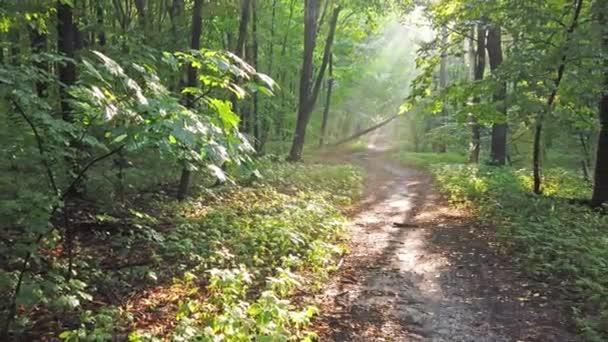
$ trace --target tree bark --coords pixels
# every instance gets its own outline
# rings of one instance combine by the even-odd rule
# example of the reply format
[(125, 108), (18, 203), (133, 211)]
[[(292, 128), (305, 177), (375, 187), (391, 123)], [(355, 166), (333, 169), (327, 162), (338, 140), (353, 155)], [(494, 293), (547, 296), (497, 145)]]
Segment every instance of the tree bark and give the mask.
[[(200, 50), (200, 41), (202, 33), (202, 12), (203, 0), (195, 0), (194, 3), (192, 15), (192, 27), (190, 48), (193, 50)], [(191, 182), (192, 172), (187, 166), (183, 166), (179, 187), (177, 195), (178, 200), (182, 201), (187, 197)], [(196, 87), (198, 84), (197, 70), (191, 63), (187, 67), (187, 87)], [(186, 106), (191, 109), (195, 109), (195, 100), (192, 94), (188, 94), (186, 97)]]
[(317, 35), (317, 23), (319, 12), (319, 0), (305, 0), (304, 33), (304, 51), (303, 58), (300, 81), (299, 96), (298, 112), (295, 130), (291, 149), (288, 160), (294, 162), (301, 160), (302, 153), (305, 140), (306, 129), (312, 110), (311, 105), (312, 93), (313, 61)]
[(70, 60), (60, 63), (58, 68), (60, 84), (59, 89), (59, 93), (60, 97), (62, 118), (70, 123), (73, 119), (73, 115), (71, 105), (69, 101), (69, 96), (67, 89), (76, 82), (76, 66), (73, 60), (75, 56), (75, 26), (73, 20), (72, 6), (58, 2), (57, 5), (57, 21), (58, 43), (58, 52)]
[(594, 184), (591, 204), (594, 206), (600, 206), (608, 201), (608, 56), (608, 23), (606, 18), (608, 10), (608, 1), (604, 1), (597, 12), (599, 23), (602, 29), (603, 73), (603, 91), (599, 103), (599, 113), (600, 129), (596, 155), (596, 162), (594, 174)]
[[(253, 96), (253, 105), (251, 117), (251, 123), (253, 127), (253, 131), (255, 139), (255, 146), (256, 151), (261, 152), (260, 149), (262, 145), (262, 126), (262, 119), (258, 116), (259, 99), (258, 92), (254, 92)], [(252, 53), (251, 60), (252, 66), (256, 69), (258, 69), (258, 52), (259, 48), (258, 41), (258, 28), (257, 5), (257, 0), (251, 0), (252, 24)]]
[(333, 55), (330, 55), (329, 64), (329, 77), (327, 81), (327, 92), (325, 106), (323, 114), (321, 130), (320, 135), (319, 145), (321, 148), (324, 144), (326, 133), (329, 114), (331, 102), (332, 93), (334, 80), (333, 77)]
[[(493, 97), (494, 102), (498, 104), (500, 115), (499, 121), (493, 124), (492, 128), (491, 151), (491, 162), (493, 165), (504, 166), (506, 163), (507, 137), (506, 108), (505, 104), (506, 94), (506, 83), (501, 81), (498, 85)], [(487, 41), (487, 47), (491, 71), (496, 75), (498, 69), (503, 61), (501, 29), (499, 25), (492, 25), (488, 30)]]
[(100, 47), (104, 47), (106, 44), (106, 36), (104, 26), (104, 10), (101, 2), (99, 0), (96, 4), (96, 8), (97, 26), (97, 42)]
[[(479, 23), (477, 27), (476, 48), (472, 48), (475, 41), (471, 40), (472, 59), (473, 69), (472, 77), (474, 81), (479, 81), (483, 80), (486, 62), (486, 48), (487, 30), (484, 23)], [(480, 127), (475, 116), (470, 115), (471, 139), (469, 153), (469, 163), (478, 163), (479, 160), (481, 141)], [(474, 102), (479, 102), (479, 98), (475, 98)]]
[(533, 192), (536, 194), (542, 194), (541, 159), (541, 144), (542, 134), (545, 112), (549, 113), (552, 111), (563, 76), (565, 71), (569, 47), (573, 34), (577, 26), (583, 4), (583, 0), (575, 0), (573, 20), (567, 30), (561, 61), (557, 69), (557, 76), (554, 81), (554, 87), (548, 98), (546, 109), (540, 112), (536, 120), (534, 135), (533, 150)]
[[(30, 27), (29, 31), (32, 50), (33, 54), (40, 54), (44, 52), (46, 48), (47, 40), (47, 36), (44, 32), (39, 31), (37, 27)], [(47, 83), (41, 80), (36, 82), (36, 87), (37, 95), (41, 98), (46, 96)], [(48, 72), (48, 64), (43, 61), (36, 61), (33, 65), (43, 73)]]
[[(287, 50), (287, 46), (289, 35), (291, 28), (292, 21), (295, 8), (296, 0), (292, 0), (290, 4), (290, 10), (288, 19), (287, 24), (287, 30), (285, 30), (285, 36), (284, 34), (281, 50), (281, 58), (284, 59), (286, 55)], [(285, 109), (281, 110), (277, 119), (276, 126), (276, 132), (280, 139), (282, 141), (288, 137), (285, 133)], [(286, 84), (287, 78), (288, 70), (281, 70), (279, 83), (282, 87)], [(284, 89), (281, 93), (281, 102), (284, 107), (286, 102), (286, 92)]]
[[(448, 63), (447, 52), (445, 51), (441, 53), (440, 59), (439, 82), (439, 87), (443, 93), (447, 87), (448, 83)], [(445, 125), (448, 117), (446, 101), (447, 99), (445, 95), (442, 95), (441, 125)], [(437, 145), (437, 152), (441, 153), (445, 153), (447, 151), (447, 147), (444, 142), (440, 142)], [(446, 29), (442, 33), (442, 46), (446, 47), (447, 43), (448, 35)]]
[(306, 0), (305, 30), (305, 51), (300, 86), (300, 94), (298, 115), (294, 137), (288, 161), (300, 161), (305, 141), (305, 137), (308, 123), (318, 97), (327, 65), (328, 65), (335, 34), (338, 18), (342, 8), (339, 6), (334, 9), (325, 46), (322, 63), (319, 70), (317, 77), (311, 92), (313, 69), (313, 58), (317, 35), (317, 23), (319, 7), (319, 0)]

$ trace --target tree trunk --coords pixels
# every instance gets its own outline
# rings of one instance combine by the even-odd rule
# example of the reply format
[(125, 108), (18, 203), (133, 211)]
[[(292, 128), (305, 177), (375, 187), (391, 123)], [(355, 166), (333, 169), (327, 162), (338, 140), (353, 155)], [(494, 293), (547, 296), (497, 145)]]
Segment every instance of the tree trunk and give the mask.
[[(251, 0), (241, 0), (241, 10), (237, 43), (234, 49), (234, 54), (240, 58), (244, 58), (246, 49), (246, 40), (248, 31), (248, 27), (250, 14)], [(244, 113), (241, 114), (240, 129), (242, 131), (248, 131), (248, 124), (250, 120)], [(232, 105), (235, 112), (238, 112), (238, 102), (237, 96), (233, 94), (231, 98)]]
[(288, 160), (294, 162), (301, 160), (302, 153), (305, 140), (306, 129), (312, 109), (311, 99), (312, 95), (311, 91), (312, 87), (313, 68), (314, 50), (316, 45), (317, 31), (317, 23), (319, 12), (319, 0), (305, 0), (304, 33), (304, 50), (300, 81), (299, 96), (298, 112), (295, 130), (291, 149)]
[[(444, 92), (447, 87), (448, 83), (448, 64), (447, 51), (443, 51), (440, 57), (439, 83), (439, 85), (441, 92)], [(442, 96), (441, 124), (445, 126), (447, 119), (448, 114), (446, 102), (447, 98), (444, 94)], [(446, 144), (442, 141), (437, 145), (437, 152), (441, 153), (445, 153), (447, 150)], [(442, 31), (442, 46), (446, 47), (448, 36), (446, 30)]]
[(317, 22), (319, 6), (319, 0), (306, 0), (305, 30), (305, 49), (300, 86), (300, 94), (298, 114), (293, 142), (288, 160), (291, 161), (300, 161), (305, 141), (306, 129), (321, 87), (325, 71), (328, 65), (336, 29), (341, 7), (339, 6), (334, 9), (325, 46), (323, 59), (315, 82), (311, 92), (313, 68), (313, 58), (317, 35)]
[[(505, 82), (500, 82), (496, 91), (493, 97), (494, 102), (498, 105), (501, 116), (498, 122), (494, 123), (492, 127), (491, 152), (491, 162), (493, 165), (504, 166), (506, 163), (507, 138), (506, 107), (505, 103), (506, 95), (506, 86)], [(495, 74), (503, 61), (501, 30), (500, 26), (496, 25), (492, 25), (488, 30), (487, 43), (487, 47), (491, 71)]]
[(583, 0), (576, 0), (573, 18), (571, 23), (566, 33), (566, 38), (564, 44), (562, 56), (560, 64), (557, 69), (557, 76), (555, 80), (553, 89), (548, 99), (546, 109), (540, 112), (536, 120), (534, 135), (533, 150), (533, 192), (540, 195), (542, 191), (541, 187), (542, 183), (541, 172), (541, 144), (543, 125), (545, 113), (546, 111), (548, 113), (552, 111), (563, 76), (565, 71), (569, 47), (573, 34), (577, 26), (583, 4)]
[[(287, 29), (283, 38), (282, 46), (281, 51), (281, 59), (285, 58), (287, 50), (287, 45), (293, 17), (295, 6), (296, 0), (292, 0), (290, 6), (290, 12), (287, 23)], [(282, 142), (286, 138), (285, 129), (285, 111), (283, 108), (279, 113), (276, 124), (276, 132)], [(280, 86), (283, 88), (287, 80), (288, 70), (281, 70), (279, 82)], [(281, 103), (284, 108), (286, 101), (286, 92), (284, 89), (281, 93)]]
[[(258, 92), (253, 92), (253, 105), (251, 118), (255, 140), (255, 147), (256, 151), (261, 152), (260, 150), (262, 139), (261, 135), (262, 133), (262, 119), (258, 116), (259, 99)], [(252, 50), (251, 63), (254, 68), (258, 69), (258, 52), (259, 48), (258, 43), (258, 28), (257, 5), (257, 0), (251, 0), (252, 22)]]
[(327, 81), (327, 92), (325, 106), (323, 114), (319, 145), (321, 148), (324, 144), (330, 108), (332, 92), (334, 80), (333, 77), (333, 55), (330, 55), (329, 66), (329, 77)]
[(102, 47), (106, 45), (106, 36), (104, 26), (104, 10), (101, 2), (99, 0), (96, 4), (96, 8), (97, 26), (98, 26), (97, 31), (98, 40), (97, 42), (100, 47)]
[(137, 10), (138, 18), (139, 16), (140, 25), (145, 35), (147, 34), (146, 30), (147, 26), (146, 5), (146, 1), (144, 0), (135, 0), (135, 6)]
[(10, 42), (9, 55), (9, 59), (10, 63), (14, 66), (20, 65), (21, 64), (20, 59), (20, 52), (19, 47), (20, 35), (19, 31), (15, 28), (11, 28), (8, 33)]
[(58, 2), (57, 5), (57, 21), (58, 43), (58, 52), (64, 56), (72, 60), (61, 63), (58, 68), (60, 84), (59, 88), (60, 92), (61, 109), (62, 117), (65, 121), (71, 122), (73, 118), (72, 110), (67, 89), (75, 83), (76, 79), (76, 66), (73, 61), (75, 54), (75, 26), (73, 20), (72, 6)]
[[(192, 15), (192, 28), (190, 49), (195, 50), (200, 50), (200, 40), (202, 32), (202, 12), (203, 0), (195, 0), (194, 3)], [(177, 197), (182, 202), (188, 195), (192, 176), (192, 171), (187, 166), (183, 166)], [(187, 67), (187, 87), (196, 87), (198, 84), (197, 70), (191, 63)], [(191, 109), (195, 108), (195, 100), (192, 94), (188, 94), (186, 97), (186, 106)]]
[(250, 14), (251, 0), (241, 0), (241, 11), (239, 27), (239, 31), (237, 40), (237, 44), (234, 50), (235, 55), (241, 58), (245, 57), (244, 56), (245, 50), (245, 45)]
[[(30, 27), (30, 36), (32, 51), (35, 54), (40, 54), (45, 52), (47, 41), (47, 36), (44, 32), (39, 31), (37, 27)], [(45, 81), (40, 80), (36, 82), (36, 89), (38, 97), (45, 97), (46, 93), (47, 85)], [(46, 62), (42, 61), (38, 61), (33, 64), (40, 72), (44, 73), (48, 72), (48, 66)]]
[[(483, 80), (486, 62), (486, 41), (487, 31), (484, 24), (480, 22), (477, 26), (476, 48), (472, 47), (475, 42), (472, 39), (470, 49), (472, 69), (473, 69), (472, 75), (473, 81), (479, 81)], [(471, 139), (469, 153), (469, 162), (478, 164), (479, 160), (481, 141), (480, 127), (475, 116), (470, 115)], [(475, 98), (474, 102), (479, 102), (479, 98)]]
[(593, 193), (591, 203), (594, 206), (600, 206), (608, 201), (608, 56), (608, 30), (606, 17), (608, 9), (608, 2), (603, 2), (603, 4), (598, 12), (598, 21), (602, 28), (603, 74), (603, 92), (599, 104), (599, 113), (600, 129), (596, 155), (596, 162), (594, 176), (594, 182)]

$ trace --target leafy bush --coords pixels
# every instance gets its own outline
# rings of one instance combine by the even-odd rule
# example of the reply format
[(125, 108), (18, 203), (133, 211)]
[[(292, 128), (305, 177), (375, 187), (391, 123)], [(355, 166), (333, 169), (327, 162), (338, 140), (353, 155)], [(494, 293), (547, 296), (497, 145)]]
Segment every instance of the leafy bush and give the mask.
[(570, 202), (563, 198), (589, 197), (589, 186), (581, 179), (562, 169), (552, 169), (545, 172), (544, 188), (546, 196), (531, 196), (532, 179), (529, 170), (515, 170), (508, 168), (498, 168), (457, 165), (440, 165), (431, 168), (439, 186), (449, 197), (451, 202), (471, 209), (485, 224), (497, 226), (502, 240), (514, 248), (523, 267), (538, 276), (558, 282), (564, 282), (590, 305), (581, 305), (577, 312), (581, 326), (589, 339), (599, 341), (608, 336), (608, 277), (608, 216)]

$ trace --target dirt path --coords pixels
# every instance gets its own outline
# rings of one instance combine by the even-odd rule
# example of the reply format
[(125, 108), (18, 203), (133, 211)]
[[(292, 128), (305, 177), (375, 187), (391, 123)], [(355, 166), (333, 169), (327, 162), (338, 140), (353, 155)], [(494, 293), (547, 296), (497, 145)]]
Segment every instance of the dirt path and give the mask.
[(433, 191), (429, 177), (418, 171), (387, 164), (379, 153), (367, 152), (353, 159), (367, 169), (366, 195), (355, 214), (350, 227), (351, 241), (351, 252), (346, 256), (335, 280), (321, 296), (323, 315), (318, 324), (322, 341), (578, 341), (567, 315), (567, 305), (545, 285), (529, 280), (514, 270), (508, 257), (500, 254), (488, 230), (476, 226), (465, 212), (452, 209)]

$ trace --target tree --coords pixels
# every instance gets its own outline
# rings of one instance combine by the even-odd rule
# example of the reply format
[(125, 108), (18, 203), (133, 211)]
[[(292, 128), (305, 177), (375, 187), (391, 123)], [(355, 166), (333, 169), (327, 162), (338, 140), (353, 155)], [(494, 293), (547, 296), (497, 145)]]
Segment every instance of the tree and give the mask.
[[(476, 30), (477, 34), (476, 39), (471, 39), (470, 41), (472, 72), (472, 79), (475, 81), (479, 81), (483, 80), (485, 70), (486, 58), (486, 48), (487, 30), (484, 23), (479, 23)], [(481, 141), (480, 126), (477, 119), (473, 114), (470, 116), (471, 138), (469, 152), (469, 162), (478, 164), (480, 151)], [(474, 101), (479, 102), (478, 98)], [(474, 28), (472, 31), (475, 32)]]
[[(505, 103), (506, 97), (506, 85), (504, 81), (499, 81), (493, 99), (494, 103), (499, 107), (500, 116), (492, 126), (491, 159), (492, 164), (501, 166), (505, 165), (507, 153), (507, 126), (506, 107)], [(493, 23), (488, 30), (487, 39), (487, 47), (491, 71), (495, 74), (498, 72), (499, 68), (503, 61), (501, 29), (499, 25)]]
[[(195, 0), (192, 12), (192, 22), (191, 41), (190, 48), (193, 50), (200, 50), (200, 42), (202, 31), (202, 12), (203, 0)], [(187, 196), (191, 181), (192, 176), (192, 172), (189, 165), (185, 165), (182, 170), (177, 197), (180, 200), (184, 200)], [(198, 85), (197, 70), (191, 62), (187, 67), (187, 86), (193, 88)], [(191, 109), (194, 109), (195, 105), (195, 100), (192, 94), (188, 94), (186, 97), (186, 106)]]
[(601, 84), (602, 92), (599, 102), (599, 118), (600, 128), (597, 146), (597, 151), (593, 191), (591, 203), (594, 206), (600, 206), (608, 201), (608, 22), (607, 18), (608, 6), (608, 1), (599, 1), (596, 9), (601, 35), (601, 45), (603, 60), (603, 84)]
[(290, 161), (300, 161), (302, 156), (302, 152), (304, 145), (306, 132), (309, 120), (319, 94), (323, 79), (331, 54), (331, 50), (334, 39), (339, 16), (342, 9), (341, 5), (334, 8), (325, 45), (322, 63), (313, 87), (313, 56), (316, 43), (317, 33), (317, 25), (319, 6), (318, 0), (307, 0), (306, 4), (305, 21), (305, 33), (304, 54), (301, 75), (299, 105), (295, 131), (291, 149), (288, 159)]

